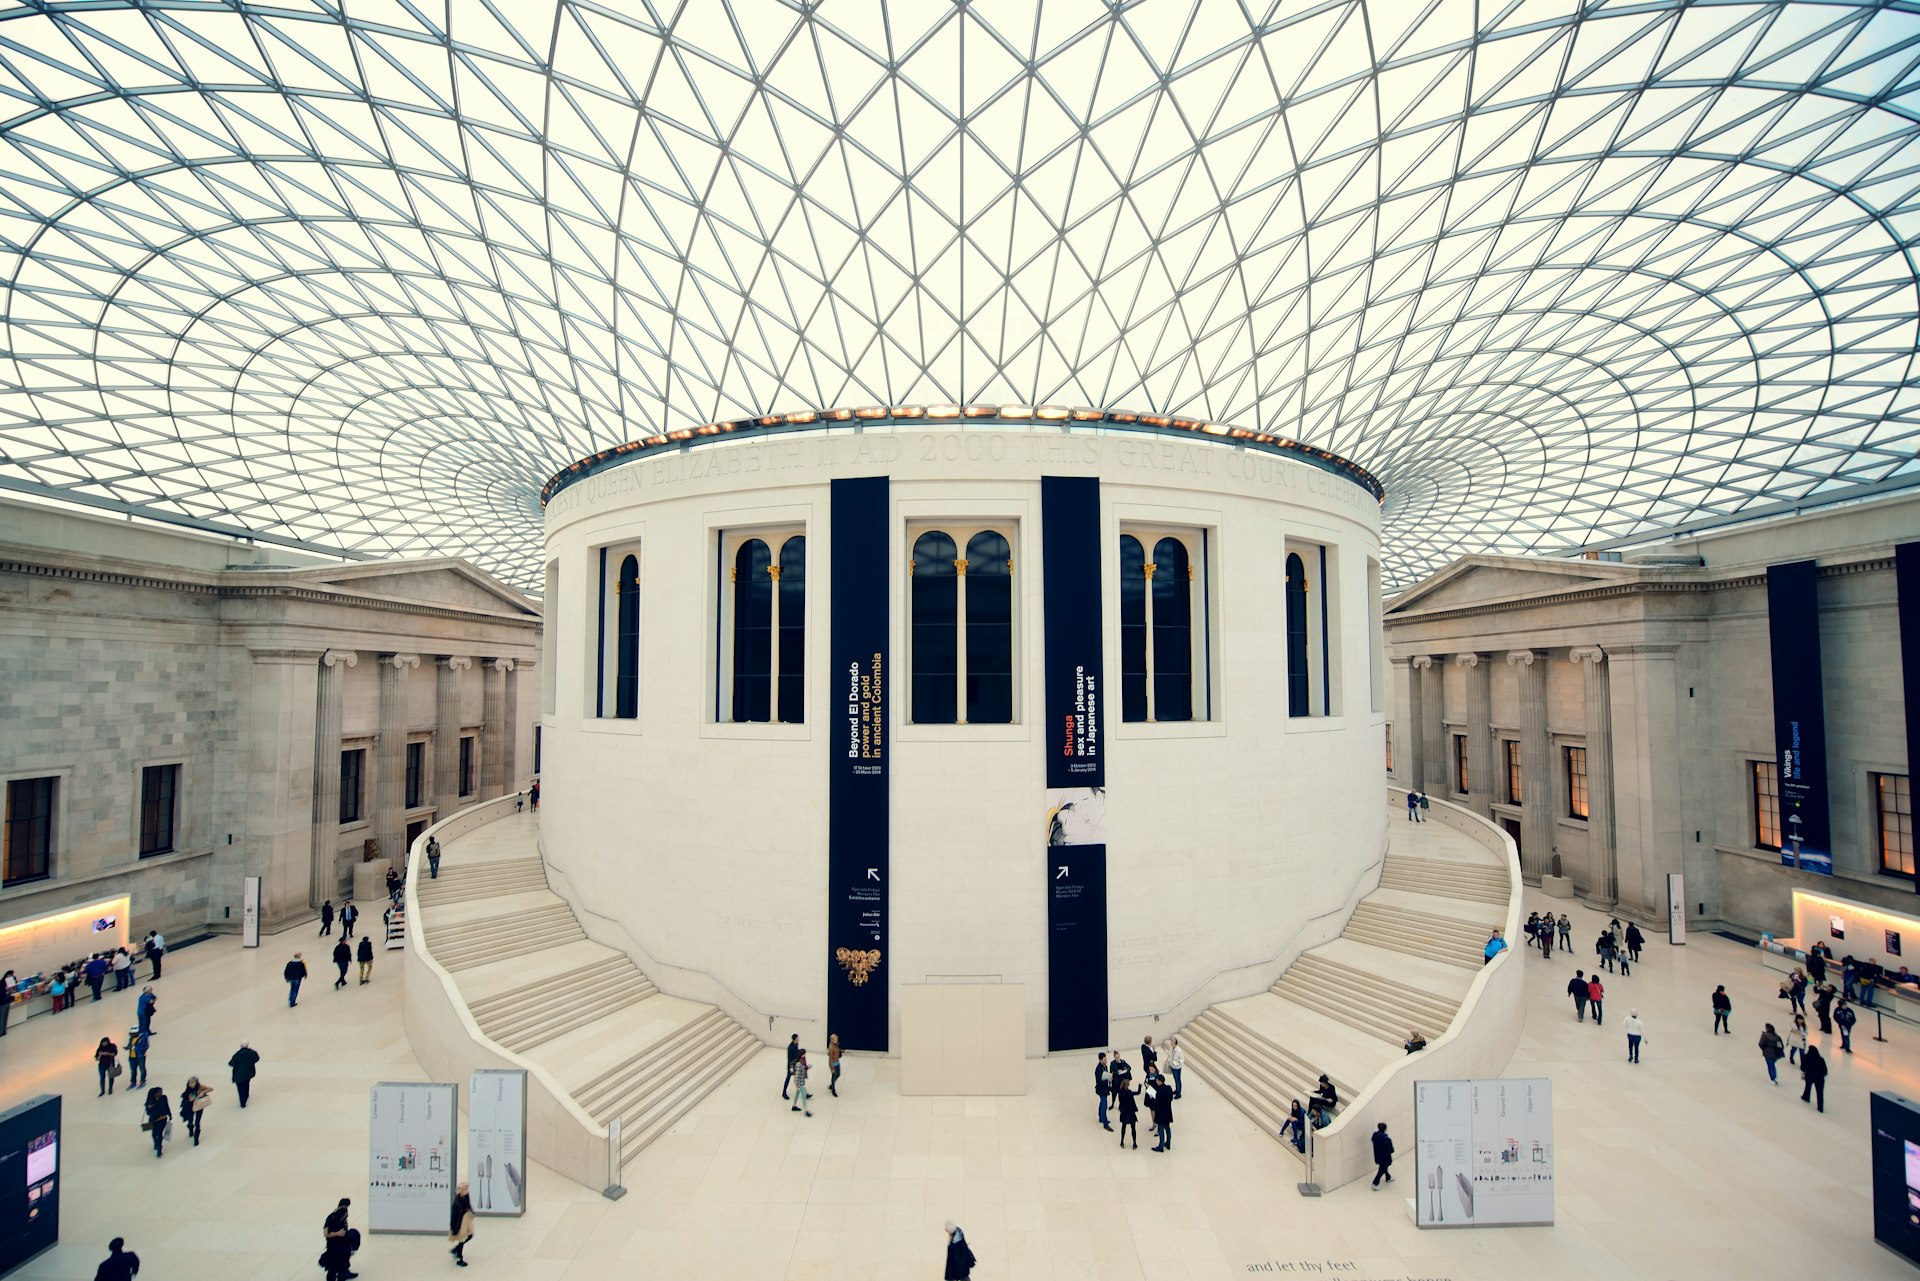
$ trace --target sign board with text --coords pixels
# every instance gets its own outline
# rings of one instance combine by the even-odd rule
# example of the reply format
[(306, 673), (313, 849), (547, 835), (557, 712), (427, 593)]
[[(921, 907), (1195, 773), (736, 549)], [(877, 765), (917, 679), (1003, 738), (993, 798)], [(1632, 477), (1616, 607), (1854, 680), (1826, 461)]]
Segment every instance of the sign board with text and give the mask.
[(1544, 1078), (1422, 1081), (1415, 1083), (1415, 1221), (1421, 1228), (1549, 1225), (1554, 1222), (1554, 1160), (1551, 1081)]

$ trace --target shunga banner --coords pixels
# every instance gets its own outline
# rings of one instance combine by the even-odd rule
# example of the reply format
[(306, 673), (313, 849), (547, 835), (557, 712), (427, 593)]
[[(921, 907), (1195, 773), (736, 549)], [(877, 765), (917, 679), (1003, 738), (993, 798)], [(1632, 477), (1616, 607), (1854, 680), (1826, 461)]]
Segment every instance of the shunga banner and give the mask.
[(1090, 478), (1042, 477), (1044, 675), (1047, 755), (1046, 878), (1048, 901), (1049, 1051), (1104, 1047), (1108, 1037), (1108, 998), (1101, 560), (1098, 480)]
[[(1910, 795), (1913, 777), (1920, 774), (1920, 542), (1910, 542), (1896, 546), (1897, 606), (1900, 632), (1905, 708), (1905, 724)], [(1916, 877), (1916, 890), (1920, 892), (1920, 877)]]
[(1832, 875), (1816, 563), (1810, 560), (1769, 566), (1767, 580), (1782, 863), (1806, 871)]
[(889, 538), (889, 479), (874, 477), (831, 481), (831, 538), (830, 679), (835, 698), (829, 741), (829, 887), (827, 1032), (837, 1034), (844, 1049), (888, 1051), (887, 919), (889, 860), (888, 702)]

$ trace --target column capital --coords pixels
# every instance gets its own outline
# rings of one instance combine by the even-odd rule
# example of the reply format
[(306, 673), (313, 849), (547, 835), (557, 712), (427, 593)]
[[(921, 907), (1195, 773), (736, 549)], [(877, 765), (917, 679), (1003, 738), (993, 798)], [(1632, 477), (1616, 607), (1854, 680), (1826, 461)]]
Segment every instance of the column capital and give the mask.
[(1435, 660), (1433, 655), (1415, 655), (1408, 660), (1411, 667), (1417, 670), (1423, 670), (1433, 666)]
[(449, 655), (436, 658), (436, 666), (441, 669), (449, 671), (462, 671), (470, 669), (473, 661), (470, 657)]
[(1606, 658), (1606, 652), (1597, 646), (1576, 647), (1570, 650), (1569, 657), (1574, 663), (1589, 662), (1597, 666), (1603, 663)]
[(342, 666), (351, 668), (357, 666), (358, 656), (356, 651), (351, 650), (329, 649), (321, 657), (320, 662), (324, 667), (331, 668)]
[(382, 666), (390, 666), (402, 672), (420, 667), (421, 659), (418, 654), (391, 653), (382, 655), (379, 661)]
[(1469, 652), (1456, 653), (1452, 657), (1455, 665), (1464, 668), (1475, 668), (1488, 661), (1488, 657), (1478, 652)]
[(1530, 666), (1545, 656), (1533, 650), (1513, 650), (1506, 653), (1506, 661), (1511, 665)]
[(517, 664), (515, 659), (507, 657), (499, 657), (485, 660), (486, 666), (494, 670), (504, 673), (514, 671)]

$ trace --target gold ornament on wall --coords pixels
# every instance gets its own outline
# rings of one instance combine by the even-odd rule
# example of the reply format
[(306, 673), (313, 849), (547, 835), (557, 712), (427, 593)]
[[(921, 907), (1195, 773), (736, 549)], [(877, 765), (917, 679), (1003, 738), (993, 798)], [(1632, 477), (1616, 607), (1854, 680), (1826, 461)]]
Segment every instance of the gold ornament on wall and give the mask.
[(880, 949), (861, 950), (842, 947), (835, 950), (835, 958), (853, 985), (863, 986), (880, 963), (882, 956)]

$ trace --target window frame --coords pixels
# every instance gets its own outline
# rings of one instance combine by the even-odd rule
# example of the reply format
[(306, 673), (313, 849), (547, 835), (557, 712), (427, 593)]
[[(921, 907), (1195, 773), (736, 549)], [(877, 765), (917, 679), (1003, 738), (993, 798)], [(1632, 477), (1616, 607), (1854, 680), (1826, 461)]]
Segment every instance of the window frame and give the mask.
[(1386, 773), (1390, 778), (1394, 773), (1394, 758), (1393, 723), (1389, 721), (1384, 723)]
[[(1584, 822), (1590, 820), (1591, 806), (1587, 760), (1587, 747), (1583, 744), (1562, 744), (1563, 770), (1566, 786), (1566, 817)], [(1579, 769), (1574, 769), (1577, 752)]]
[[(1752, 812), (1751, 835), (1753, 848), (1777, 852), (1782, 849), (1781, 819), (1779, 809), (1778, 761), (1749, 759), (1747, 763), (1748, 796)], [(1770, 811), (1773, 841), (1767, 842), (1767, 818)], [(1762, 790), (1763, 776), (1771, 779), (1771, 793)]]
[(1470, 748), (1467, 734), (1454, 732), (1450, 733), (1453, 761), (1453, 775), (1452, 782), (1456, 790), (1454, 795), (1464, 797), (1470, 795)]
[[(904, 586), (901, 603), (905, 678), (902, 685), (902, 728), (965, 727), (1004, 728), (1021, 725), (1024, 693), (1022, 639), (1024, 618), (1020, 564), (1023, 542), (1021, 516), (968, 513), (951, 517), (919, 515), (909, 517), (903, 522)], [(951, 540), (954, 550), (952, 647), (953, 651), (952, 719), (919, 719), (917, 714), (920, 646), (916, 639), (916, 581), (934, 582), (939, 576), (918, 574), (920, 540), (935, 533)], [(970, 664), (976, 628), (991, 625), (973, 616), (968, 585), (968, 563), (980, 537), (993, 534), (1007, 543), (1006, 567), (1007, 615), (1005, 626), (1007, 671), (1007, 719), (980, 720), (970, 717), (973, 683)], [(929, 674), (926, 680), (936, 682), (945, 672)]]
[(427, 769), (427, 741), (423, 738), (411, 738), (403, 744), (403, 775), (402, 808), (408, 811), (424, 807), (425, 786)]
[[(62, 816), (61, 810), (63, 785), (68, 778), (63, 772), (45, 774), (26, 774), (7, 778), (3, 812), (0, 816), (0, 889), (53, 880)], [(15, 788), (44, 783), (45, 803), (45, 814), (15, 816)], [(16, 839), (31, 841), (40, 847), (20, 856), (38, 859), (38, 870), (15, 874)]]
[[(1289, 721), (1338, 718), (1344, 714), (1343, 693), (1344, 671), (1340, 643), (1344, 602), (1334, 590), (1339, 584), (1342, 567), (1341, 546), (1320, 537), (1285, 535), (1281, 551), (1283, 663), (1287, 685), (1287, 717)], [(1306, 711), (1296, 711), (1293, 690), (1295, 649), (1291, 616), (1291, 559), (1299, 556), (1304, 573)]]
[[(712, 702), (708, 710), (710, 724), (777, 734), (804, 730), (808, 692), (804, 661), (800, 673), (802, 691), (799, 721), (781, 721), (780, 595), (778, 578), (769, 575), (767, 714), (766, 719), (735, 719), (735, 693), (737, 585), (735, 570), (740, 549), (756, 539), (767, 547), (769, 571), (781, 568), (781, 551), (790, 540), (801, 537), (807, 561), (805, 579), (813, 578), (812, 558), (817, 554), (816, 540), (805, 511), (751, 525), (710, 527), (709, 549), (713, 556), (713, 600), (710, 662)], [(815, 620), (810, 592), (801, 603), (802, 644), (811, 646)]]
[[(338, 826), (344, 828), (370, 821), (365, 802), (366, 763), (371, 749), (366, 742), (351, 746), (343, 745), (340, 749), (340, 772)], [(347, 763), (348, 756), (357, 754), (358, 759), (350, 773)], [(348, 784), (349, 776), (354, 783), (350, 791)], [(350, 797), (352, 801), (352, 813), (348, 814)]]
[(456, 796), (463, 798), (473, 795), (475, 791), (475, 772), (474, 768), (478, 736), (463, 731), (458, 736), (456, 780)]
[[(136, 856), (141, 859), (156, 857), (175, 852), (179, 847), (179, 800), (184, 774), (183, 762), (169, 761), (139, 766), (139, 793), (136, 812)], [(149, 841), (149, 807), (164, 804), (166, 830), (156, 844)], [(163, 797), (150, 797), (149, 781), (161, 778), (167, 779)], [(153, 827), (157, 834), (158, 824)]]
[[(1213, 580), (1216, 526), (1178, 521), (1166, 522), (1123, 516), (1118, 520), (1112, 545), (1115, 569), (1113, 609), (1119, 626), (1121, 679), (1117, 707), (1122, 725), (1181, 725), (1214, 723), (1219, 717), (1214, 690), (1213, 662), (1215, 587)], [(1165, 543), (1175, 542), (1188, 567), (1185, 600), (1186, 669), (1184, 682), (1188, 715), (1168, 717), (1161, 715), (1171, 691), (1178, 692), (1179, 672), (1164, 670), (1159, 657), (1173, 627), (1159, 622), (1167, 594), (1159, 590)], [(1141, 672), (1125, 672), (1127, 640), (1126, 602), (1128, 562), (1123, 543), (1130, 538), (1140, 547), (1143, 571), (1141, 606)], [(1142, 715), (1131, 715), (1128, 707), (1130, 682), (1144, 678)]]
[(1505, 803), (1517, 806), (1525, 805), (1524, 755), (1520, 742), (1512, 738), (1500, 738), (1506, 767), (1504, 771), (1506, 792)]
[[(1890, 771), (1869, 772), (1869, 785), (1875, 817), (1876, 871), (1881, 875), (1910, 880), (1915, 876), (1915, 862), (1910, 774), (1897, 774)], [(1905, 867), (1888, 867), (1889, 839), (1905, 845), (1904, 851), (1895, 851), (1896, 856), (1904, 854)], [(1888, 821), (1894, 819), (1897, 830), (1889, 832)], [(1905, 810), (1898, 808), (1903, 799)]]
[[(594, 615), (590, 618), (586, 718), (601, 724), (602, 729), (609, 724), (638, 724), (642, 709), (642, 676), (644, 664), (645, 590), (647, 567), (643, 537), (630, 532), (591, 549), (591, 581), (595, 586)], [(631, 650), (632, 672), (628, 687), (633, 711), (623, 716), (621, 707), (623, 655), (623, 608), (628, 598), (623, 589), (624, 563), (630, 556), (634, 562)]]

